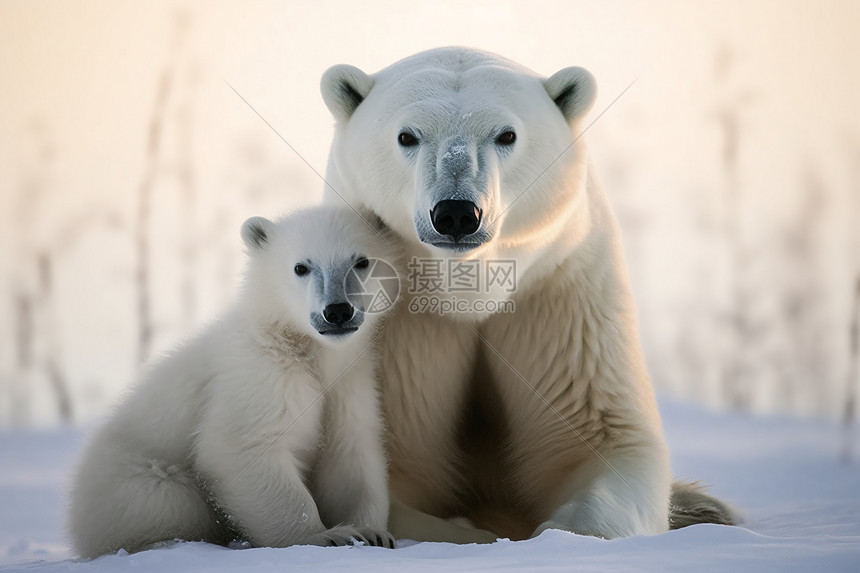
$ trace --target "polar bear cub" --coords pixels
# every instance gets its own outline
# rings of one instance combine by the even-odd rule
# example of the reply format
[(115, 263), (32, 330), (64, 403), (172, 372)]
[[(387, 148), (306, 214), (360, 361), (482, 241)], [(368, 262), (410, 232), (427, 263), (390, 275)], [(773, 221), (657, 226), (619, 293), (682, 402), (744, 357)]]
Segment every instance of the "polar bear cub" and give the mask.
[(121, 549), (134, 552), (174, 538), (225, 544), (238, 538), (255, 546), (283, 547), (296, 544), (341, 545), (358, 542), (393, 547), (394, 540), (387, 530), (389, 500), (375, 377), (377, 339), (381, 320), (398, 296), (400, 255), (385, 231), (346, 208), (322, 207), (297, 212), (275, 222), (255, 216), (244, 223), (241, 234), (249, 255), (244, 283), (232, 308), (195, 337), (149, 368), (141, 381), (91, 440), (80, 462), (71, 495), (69, 531), (76, 553), (88, 558)]

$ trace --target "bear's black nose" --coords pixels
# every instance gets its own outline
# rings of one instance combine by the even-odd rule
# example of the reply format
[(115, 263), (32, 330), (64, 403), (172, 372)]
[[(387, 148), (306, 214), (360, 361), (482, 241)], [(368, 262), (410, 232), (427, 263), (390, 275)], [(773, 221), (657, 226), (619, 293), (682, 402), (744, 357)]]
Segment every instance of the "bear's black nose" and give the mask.
[(431, 222), (435, 230), (439, 233), (450, 237), (456, 240), (465, 235), (470, 235), (479, 229), (482, 213), (473, 202), (461, 200), (444, 200), (437, 203), (430, 212)]
[(336, 325), (342, 325), (347, 322), (353, 317), (354, 309), (349, 303), (337, 303), (328, 305), (324, 308), (323, 313), (324, 318), (328, 323)]

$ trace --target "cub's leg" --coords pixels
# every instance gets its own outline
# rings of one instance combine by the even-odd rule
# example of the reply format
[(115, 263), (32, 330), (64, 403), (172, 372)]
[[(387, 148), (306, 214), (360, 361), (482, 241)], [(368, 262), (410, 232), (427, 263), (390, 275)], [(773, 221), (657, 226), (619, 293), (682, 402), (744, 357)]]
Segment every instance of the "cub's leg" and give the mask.
[(329, 525), (345, 525), (354, 527), (363, 534), (370, 544), (394, 548), (394, 538), (388, 531), (389, 504), (386, 465), (382, 441), (382, 427), (372, 361), (364, 359), (352, 364), (329, 389), (325, 397), (325, 443), (314, 473), (313, 489), (323, 522)]
[(196, 463), (219, 507), (255, 546), (281, 547), (304, 544), (319, 545), (342, 545), (365, 540), (359, 531), (350, 527), (327, 528), (322, 522), (316, 503), (304, 482), (321, 440), (321, 418), (323, 399), (318, 381), (301, 365), (296, 365), (285, 372), (277, 367), (268, 367), (262, 357), (256, 363), (246, 365), (240, 385), (235, 378), (226, 377), (213, 379), (208, 386), (211, 395), (198, 430)]

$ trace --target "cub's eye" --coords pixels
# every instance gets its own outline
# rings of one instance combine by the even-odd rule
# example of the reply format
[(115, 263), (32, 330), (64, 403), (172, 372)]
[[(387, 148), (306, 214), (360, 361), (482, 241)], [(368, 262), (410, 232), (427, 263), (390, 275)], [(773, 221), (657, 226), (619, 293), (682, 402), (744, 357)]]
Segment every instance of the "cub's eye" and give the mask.
[(354, 264), (354, 268), (359, 269), (364, 269), (368, 267), (369, 265), (369, 261), (366, 257), (362, 257)]
[(401, 146), (406, 147), (413, 147), (419, 143), (417, 138), (411, 133), (405, 131), (398, 134), (398, 142)]
[(302, 264), (296, 264), (294, 268), (294, 271), (296, 275), (301, 276), (306, 275), (309, 271), (309, 269), (306, 265)]
[(513, 144), (516, 140), (516, 136), (515, 132), (511, 130), (507, 130), (497, 136), (495, 140), (497, 144), (504, 145), (509, 145)]

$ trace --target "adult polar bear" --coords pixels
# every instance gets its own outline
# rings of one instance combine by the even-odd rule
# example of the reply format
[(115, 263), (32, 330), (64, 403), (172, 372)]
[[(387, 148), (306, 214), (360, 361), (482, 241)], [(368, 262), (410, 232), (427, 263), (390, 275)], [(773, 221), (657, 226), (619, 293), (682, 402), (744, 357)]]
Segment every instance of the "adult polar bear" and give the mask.
[[(371, 76), (350, 65), (333, 66), (322, 76), (322, 96), (337, 122), (327, 173), (327, 199), (372, 211), (400, 235), (415, 260), (516, 261), (516, 290), (497, 282), (489, 292), (436, 292), (433, 296), (470, 311), (445, 315), (415, 312), (415, 304), (401, 304), (383, 338), (382, 394), (387, 418), (391, 492), (395, 499), (390, 526), (397, 536), (431, 540), (480, 541), (499, 535), (521, 540), (551, 527), (607, 538), (665, 532), (669, 527), (671, 482), (668, 456), (650, 383), (644, 367), (617, 223), (590, 165), (580, 135), (597, 90), (593, 76), (581, 67), (566, 68), (546, 79), (513, 62), (490, 53), (457, 47), (432, 50), (406, 58)], [(731, 522), (728, 508), (690, 486), (675, 485), (672, 511), (677, 527), (700, 521)], [(513, 313), (489, 312), (472, 304), (482, 298), (509, 299), (516, 305)]]

